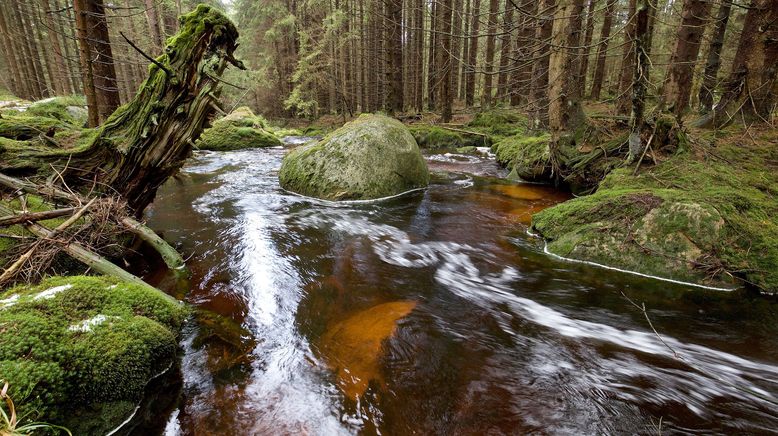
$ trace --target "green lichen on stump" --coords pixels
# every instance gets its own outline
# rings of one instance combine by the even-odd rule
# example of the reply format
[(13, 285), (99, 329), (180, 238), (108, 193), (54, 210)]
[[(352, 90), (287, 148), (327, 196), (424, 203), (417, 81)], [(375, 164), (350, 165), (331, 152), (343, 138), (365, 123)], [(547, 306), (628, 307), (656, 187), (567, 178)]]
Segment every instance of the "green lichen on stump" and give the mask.
[(608, 175), (594, 194), (574, 199), (533, 216), (533, 227), (549, 240), (549, 251), (567, 257), (595, 261), (609, 265), (669, 278), (716, 284), (731, 284), (729, 273), (771, 293), (778, 291), (778, 172), (774, 163), (778, 161), (778, 150), (769, 145), (720, 144), (707, 158), (698, 158), (689, 153), (676, 156), (635, 176), (632, 169), (618, 169)]
[(373, 199), (390, 196), (414, 189), (425, 187), (429, 184), (429, 174), (426, 164), (413, 137), (402, 123), (386, 116), (365, 114), (328, 135), (318, 142), (296, 148), (285, 157), (279, 175), (281, 187), (308, 196), (331, 200)]
[(153, 289), (123, 282), (107, 277), (76, 277), (52, 277), (35, 286), (20, 286), (0, 295), (0, 378), (8, 381), (19, 412), (32, 420), (41, 420), (66, 426), (75, 434), (103, 434), (127, 418), (141, 398), (148, 381), (171, 365), (177, 353), (177, 337), (187, 312), (186, 307), (166, 298)]

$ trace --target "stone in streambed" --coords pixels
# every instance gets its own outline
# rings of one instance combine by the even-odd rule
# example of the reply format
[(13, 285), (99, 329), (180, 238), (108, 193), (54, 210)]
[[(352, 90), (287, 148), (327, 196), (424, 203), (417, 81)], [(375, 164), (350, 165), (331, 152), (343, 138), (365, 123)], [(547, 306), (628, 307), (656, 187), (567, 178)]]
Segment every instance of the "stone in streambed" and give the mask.
[(330, 200), (354, 200), (375, 199), (395, 195), (414, 189), (426, 187), (429, 183), (429, 173), (424, 159), (414, 138), (402, 123), (386, 116), (366, 114), (336, 130), (318, 142), (295, 149), (285, 157), (279, 175), (280, 183), (283, 188), (303, 195)]

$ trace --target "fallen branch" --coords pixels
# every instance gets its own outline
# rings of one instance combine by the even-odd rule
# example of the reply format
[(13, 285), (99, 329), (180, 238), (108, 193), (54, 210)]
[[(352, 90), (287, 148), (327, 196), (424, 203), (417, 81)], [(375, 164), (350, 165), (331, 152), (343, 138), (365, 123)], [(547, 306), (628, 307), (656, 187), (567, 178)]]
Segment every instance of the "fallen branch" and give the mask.
[(37, 212), (22, 213), (1, 217), (0, 218), (0, 227), (6, 227), (27, 222), (34, 222), (57, 218), (65, 216), (71, 215), (78, 209), (73, 207), (68, 208), (58, 209), (53, 210)]
[(471, 135), (475, 135), (485, 137), (489, 138), (488, 137), (488, 135), (478, 132), (470, 131), (462, 129), (458, 129), (456, 128), (439, 125), (441, 128), (452, 131)]
[(175, 74), (168, 68), (158, 61), (154, 59), (154, 58), (147, 54), (131, 41), (124, 33), (120, 31), (119, 33), (132, 48), (139, 52), (142, 56), (165, 72), (169, 77), (175, 77)]

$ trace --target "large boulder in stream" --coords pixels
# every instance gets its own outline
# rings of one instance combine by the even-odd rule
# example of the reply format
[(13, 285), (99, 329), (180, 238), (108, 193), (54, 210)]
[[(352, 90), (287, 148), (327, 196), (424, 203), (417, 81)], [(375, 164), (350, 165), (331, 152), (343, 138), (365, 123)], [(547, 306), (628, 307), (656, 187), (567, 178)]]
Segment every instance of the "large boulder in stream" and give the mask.
[(365, 114), (328, 135), (318, 142), (295, 149), (285, 157), (279, 175), (281, 187), (308, 196), (331, 200), (353, 200), (374, 199), (396, 195), (414, 189), (426, 187), (429, 183), (429, 173), (424, 159), (414, 138), (405, 126), (397, 120), (381, 115)]
[(202, 150), (229, 151), (242, 149), (276, 147), (284, 145), (273, 133), (269, 132), (266, 120), (260, 116), (256, 115), (247, 107), (241, 107), (224, 117), (215, 121), (211, 128), (204, 131), (197, 143), (197, 147)]
[(9, 395), (15, 403), (19, 415), (33, 421), (37, 420), (65, 426), (75, 435), (106, 434), (133, 414), (151, 380), (175, 363), (180, 329), (188, 311), (186, 307), (152, 288), (107, 277), (72, 277), (52, 277), (35, 286), (23, 285), (0, 294), (0, 379), (9, 384)]

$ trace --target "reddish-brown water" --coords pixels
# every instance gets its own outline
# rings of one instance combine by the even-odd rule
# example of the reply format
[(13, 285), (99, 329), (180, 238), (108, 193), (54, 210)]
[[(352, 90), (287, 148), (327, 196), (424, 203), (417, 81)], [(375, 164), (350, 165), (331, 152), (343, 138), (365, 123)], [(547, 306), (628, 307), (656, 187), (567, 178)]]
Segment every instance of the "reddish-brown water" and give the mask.
[[(280, 190), (276, 177), (285, 149), (200, 154), (184, 169), (182, 177), (165, 185), (148, 217), (150, 225), (182, 248), (194, 273), (187, 301), (242, 324), (249, 335), (239, 342), (211, 332), (211, 326), (202, 320), (188, 324), (183, 341), (181, 402), (158, 431), (167, 435), (336, 434), (522, 434), (528, 432), (578, 434), (657, 433), (688, 433), (770, 433), (778, 429), (778, 345), (776, 303), (762, 297), (702, 290), (556, 259), (543, 253), (543, 243), (526, 232), (532, 214), (568, 197), (546, 186), (509, 184), (496, 177), (503, 175), (490, 158), (449, 154), (428, 157), (434, 183), (426, 190), (382, 202), (337, 204), (308, 199)], [(621, 295), (622, 291), (648, 308), (648, 313), (663, 341), (652, 331), (643, 315)]]

